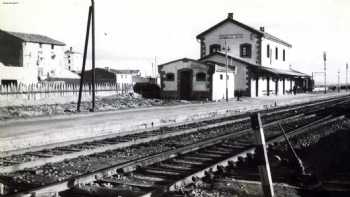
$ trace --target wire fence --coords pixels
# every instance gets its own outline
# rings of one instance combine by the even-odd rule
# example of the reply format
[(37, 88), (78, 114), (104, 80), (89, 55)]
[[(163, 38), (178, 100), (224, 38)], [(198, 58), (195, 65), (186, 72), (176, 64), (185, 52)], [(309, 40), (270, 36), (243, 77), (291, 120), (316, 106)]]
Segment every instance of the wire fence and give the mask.
[[(46, 83), (39, 83), (26, 85), (24, 84), (15, 85), (13, 84), (0, 86), (0, 95), (19, 94), (26, 94), (49, 93), (62, 93), (79, 92), (79, 84), (71, 84), (52, 82), (48, 82)], [(132, 84), (116, 83), (99, 83), (95, 85), (95, 92), (104, 91), (113, 91), (116, 93), (126, 93), (132, 91), (133, 86)], [(83, 84), (83, 92), (91, 92), (92, 88), (91, 84)]]
[[(79, 91), (79, 84), (69, 84), (57, 82), (44, 82), (46, 83), (28, 84), (30, 85), (21, 84), (15, 85), (13, 84), (0, 86), (0, 106), (29, 105), (48, 104), (63, 103), (76, 102), (78, 97)], [(96, 96), (106, 96), (115, 94), (124, 95), (128, 94), (133, 91), (133, 85), (124, 83), (96, 83), (95, 88)], [(90, 100), (92, 93), (92, 88), (91, 84), (84, 84), (82, 91), (82, 100)]]

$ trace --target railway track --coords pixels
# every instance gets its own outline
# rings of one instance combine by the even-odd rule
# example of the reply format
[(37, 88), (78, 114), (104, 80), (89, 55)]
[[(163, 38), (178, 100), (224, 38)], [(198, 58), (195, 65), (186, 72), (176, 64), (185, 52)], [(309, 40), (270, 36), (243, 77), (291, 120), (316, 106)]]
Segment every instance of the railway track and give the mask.
[[(209, 119), (198, 122), (193, 122), (183, 125), (179, 124), (168, 127), (164, 127), (141, 132), (137, 131), (128, 135), (120, 136), (108, 136), (104, 139), (96, 140), (80, 143), (76, 143), (65, 146), (60, 145), (56, 145), (52, 148), (50, 146), (42, 147), (37, 151), (37, 147), (22, 153), (22, 151), (10, 153), (0, 153), (0, 173), (7, 173), (37, 166), (44, 165), (48, 163), (59, 162), (67, 159), (71, 159), (116, 149), (124, 148), (130, 146), (149, 142), (175, 136), (193, 132), (199, 130), (213, 128), (218, 126), (231, 124), (236, 122), (245, 121), (248, 119), (248, 114), (240, 114), (234, 116), (222, 117), (215, 119)], [(307, 104), (294, 106), (293, 108), (283, 107), (267, 111), (262, 111), (265, 115), (265, 119), (280, 115), (286, 116), (304, 112), (309, 113), (313, 111), (319, 111), (321, 105), (325, 106), (330, 103), (337, 102), (340, 98), (328, 99), (324, 101), (314, 102)]]
[[(327, 138), (334, 139), (338, 136), (343, 136), (349, 132), (350, 126), (350, 119), (344, 119), (340, 115), (338, 118), (334, 117), (321, 125), (311, 125), (307, 130), (299, 129), (289, 134), (289, 139), (293, 142), (293, 146), (304, 161), (306, 174), (301, 174), (295, 160), (291, 157), (291, 153), (283, 138), (278, 137), (269, 141), (268, 152), (270, 161), (271, 171), (276, 196), (309, 196), (313, 197), (322, 196), (349, 196), (350, 192), (349, 176), (338, 169), (340, 167), (332, 165), (327, 171), (332, 171), (325, 176), (318, 172), (326, 170), (324, 165), (320, 167), (318, 162), (323, 161), (336, 163), (339, 161), (331, 161), (335, 157), (331, 157), (323, 152), (314, 152), (316, 147), (321, 147), (333, 142)], [(201, 196), (262, 196), (260, 178), (254, 154), (249, 153), (244, 157), (239, 157), (236, 161), (232, 160), (226, 165), (217, 166), (217, 170), (207, 169), (207, 175), (200, 179), (196, 179), (196, 181), (186, 185), (180, 189), (173, 190), (167, 193), (166, 196)], [(76, 191), (84, 191), (87, 195), (86, 188), (95, 191), (100, 188), (95, 185), (86, 187)], [(336, 153), (340, 149), (335, 149), (331, 151)], [(345, 145), (343, 143), (337, 146), (340, 147)], [(349, 163), (342, 163), (343, 167)], [(310, 154), (305, 154), (306, 151)]]
[[(115, 175), (98, 177), (95, 181), (84, 184), (79, 184), (66, 195), (68, 196), (74, 195), (87, 196), (156, 196), (167, 195), (166, 193), (170, 191), (179, 191), (187, 185), (197, 181), (201, 178), (210, 179), (214, 179), (214, 172), (223, 171), (226, 166), (243, 166), (246, 160), (253, 160), (255, 148), (251, 145), (254, 143), (255, 137), (252, 133), (242, 132), (241, 135), (229, 134), (219, 139), (203, 141), (200, 145), (195, 145), (184, 147), (168, 153), (170, 157), (164, 158), (160, 161), (155, 161), (143, 163), (134, 163), (126, 167), (119, 169)], [(295, 136), (299, 134), (331, 124), (342, 120), (344, 116), (326, 117), (322, 119), (322, 123), (317, 119), (305, 119), (293, 122), (284, 126), (289, 129), (288, 132)], [(265, 129), (269, 131), (267, 137), (269, 143), (278, 142), (284, 140), (279, 135), (280, 131), (273, 123)], [(294, 130), (294, 124), (303, 125)], [(131, 165), (137, 166), (129, 167)], [(307, 122), (311, 123), (305, 124)]]
[[(58, 178), (50, 182), (45, 182), (44, 186), (34, 183), (20, 183), (18, 188), (24, 188), (25, 192), (18, 192), (16, 185), (11, 193), (15, 193), (14, 196), (49, 194), (56, 194), (84, 183), (90, 183), (96, 180), (100, 181), (99, 177), (108, 177), (117, 174), (120, 178), (120, 173), (124, 174), (130, 171), (139, 170), (139, 166), (150, 165), (154, 163), (193, 151), (221, 143), (228, 138), (240, 136), (247, 133), (250, 129), (249, 119), (244, 114), (239, 116), (225, 117), (220, 119), (204, 121), (200, 123), (194, 123), (182, 126), (163, 128), (146, 132), (112, 138), (65, 147), (60, 147), (48, 150), (24, 154), (37, 158), (26, 162), (12, 165), (13, 163), (2, 168), (3, 172), (24, 174), (37, 175), (44, 172), (46, 164), (54, 162), (61, 162), (68, 159), (80, 161), (81, 157), (92, 156), (97, 157), (98, 162), (103, 162), (102, 158), (109, 158), (117, 154), (119, 162), (115, 163), (108, 163), (100, 169), (95, 169), (91, 168), (84, 171), (66, 176), (57, 175)], [(344, 102), (344, 98), (339, 98), (335, 99), (331, 99), (305, 105), (299, 105), (292, 108), (286, 107), (276, 110), (265, 112), (263, 118), (265, 124), (272, 125), (284, 119), (285, 122), (299, 121), (299, 124), (291, 124), (290, 127), (300, 127), (307, 125), (309, 128), (308, 122), (313, 122), (310, 124), (317, 124), (320, 118), (326, 118), (323, 122), (327, 120), (327, 112), (324, 108)], [(144, 154), (137, 152), (133, 152), (130, 147), (135, 147), (133, 150), (140, 149), (151, 151)], [(147, 148), (161, 144), (160, 150), (152, 150)], [(3, 181), (8, 181), (8, 176), (0, 177)], [(120, 152), (124, 152), (125, 160), (121, 159)], [(210, 151), (208, 155), (215, 155), (215, 151)], [(13, 155), (12, 157), (22, 158), (22, 155)], [(53, 150), (57, 151), (58, 155), (52, 155)], [(244, 149), (249, 146), (249, 142), (242, 148)], [(3, 160), (8, 161), (17, 161), (6, 159), (4, 156)], [(48, 173), (55, 174), (50, 168)], [(134, 159), (130, 154), (138, 155)], [(235, 144), (241, 140), (234, 139)], [(220, 155), (220, 151), (216, 151), (217, 155)], [(222, 152), (227, 152), (221, 147)], [(278, 135), (276, 132), (270, 135)], [(227, 157), (227, 153), (221, 156)], [(163, 144), (158, 142), (164, 140)], [(119, 149), (119, 152), (112, 152)], [(65, 162), (68, 165), (73, 163)], [(31, 176), (25, 179), (30, 180)], [(90, 160), (90, 164), (94, 162)]]

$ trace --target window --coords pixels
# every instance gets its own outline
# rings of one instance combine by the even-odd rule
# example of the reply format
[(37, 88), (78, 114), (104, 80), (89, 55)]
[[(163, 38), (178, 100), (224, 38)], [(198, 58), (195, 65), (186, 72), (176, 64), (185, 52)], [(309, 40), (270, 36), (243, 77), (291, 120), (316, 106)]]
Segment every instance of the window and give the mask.
[(240, 47), (240, 57), (246, 58), (250, 58), (251, 56), (251, 44), (245, 43), (243, 44), (241, 44)]
[(286, 58), (285, 49), (283, 49), (283, 60), (284, 62)]
[(270, 58), (270, 45), (267, 45), (267, 58)]
[(276, 46), (275, 51), (275, 57), (277, 61), (278, 58), (278, 48)]
[(223, 80), (223, 74), (220, 74), (220, 80)]
[(51, 45), (51, 49), (53, 50), (54, 49), (54, 45), (52, 43)]
[(213, 53), (217, 52), (221, 50), (221, 46), (218, 44), (214, 44), (210, 45), (210, 50), (209, 48), (210, 54)]
[(199, 81), (205, 81), (206, 79), (206, 74), (202, 72), (198, 73), (196, 75), (196, 80)]
[(164, 80), (169, 81), (174, 81), (175, 77), (173, 73), (167, 73), (166, 75), (166, 79)]

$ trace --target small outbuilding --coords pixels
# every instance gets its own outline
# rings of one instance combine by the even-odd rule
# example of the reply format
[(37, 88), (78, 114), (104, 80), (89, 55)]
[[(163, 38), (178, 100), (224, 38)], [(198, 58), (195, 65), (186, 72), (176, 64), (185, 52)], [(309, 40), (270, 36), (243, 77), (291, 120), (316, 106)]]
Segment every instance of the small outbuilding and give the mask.
[(234, 98), (235, 76), (235, 67), (231, 66), (226, 69), (224, 65), (212, 62), (205, 63), (192, 59), (185, 58), (158, 65), (161, 82), (161, 97), (167, 99), (201, 100), (218, 100), (226, 98), (226, 71), (227, 73), (227, 80), (228, 98)]
[[(95, 68), (95, 79), (97, 83), (113, 83), (126, 84), (133, 85), (135, 82), (135, 77), (139, 77), (140, 75), (140, 71), (138, 70), (124, 70), (112, 69), (108, 67), (104, 68)], [(86, 70), (84, 74), (84, 79), (87, 81), (91, 81), (92, 74), (92, 70)]]

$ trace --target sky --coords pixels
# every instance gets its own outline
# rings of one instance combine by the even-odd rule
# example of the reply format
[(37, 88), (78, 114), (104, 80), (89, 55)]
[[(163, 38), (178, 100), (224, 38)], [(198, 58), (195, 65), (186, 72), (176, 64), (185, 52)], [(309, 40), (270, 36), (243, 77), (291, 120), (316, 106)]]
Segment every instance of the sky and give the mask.
[[(234, 13), (234, 19), (256, 28), (264, 26), (266, 31), (294, 45), (288, 58), (291, 60), (292, 68), (309, 74), (323, 71), (323, 51), (327, 51), (327, 83), (337, 83), (339, 70), (341, 82), (345, 82), (345, 74), (346, 62), (350, 62), (350, 0), (344, 0), (218, 0), (212, 1), (206, 0), (95, 0), (96, 34), (96, 66), (103, 67), (141, 69), (143, 74), (152, 74), (152, 63), (160, 64), (176, 59), (185, 57), (199, 59), (199, 44), (195, 37), (201, 32), (225, 19), (230, 11)], [(0, 29), (19, 32), (43, 34), (66, 43), (67, 47), (72, 46), (76, 51), (83, 52), (88, 10), (90, 0), (0, 0)], [(315, 82), (323, 82), (323, 75), (315, 74)]]

